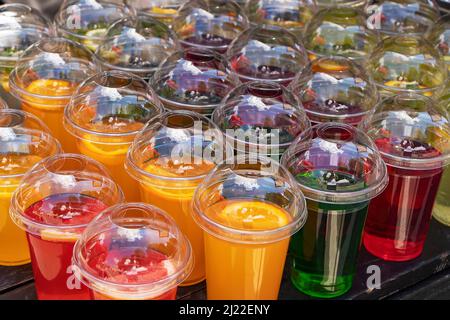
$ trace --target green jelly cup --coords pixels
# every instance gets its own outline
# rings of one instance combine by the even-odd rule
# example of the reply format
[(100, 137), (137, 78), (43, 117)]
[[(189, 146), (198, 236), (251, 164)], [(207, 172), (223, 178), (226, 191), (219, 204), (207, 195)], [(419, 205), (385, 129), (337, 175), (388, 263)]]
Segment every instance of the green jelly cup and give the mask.
[(308, 213), (308, 218), (304, 227), (292, 237), (290, 251), (293, 257), (291, 279), (293, 285), (302, 292), (313, 297), (330, 298), (342, 295), (351, 288), (356, 269), (356, 264), (361, 242), (362, 234), (370, 200), (380, 194), (387, 185), (387, 169), (376, 147), (367, 135), (351, 125), (331, 122), (317, 125), (301, 134), (292, 144), (283, 156), (281, 162), (294, 176), (306, 198)]

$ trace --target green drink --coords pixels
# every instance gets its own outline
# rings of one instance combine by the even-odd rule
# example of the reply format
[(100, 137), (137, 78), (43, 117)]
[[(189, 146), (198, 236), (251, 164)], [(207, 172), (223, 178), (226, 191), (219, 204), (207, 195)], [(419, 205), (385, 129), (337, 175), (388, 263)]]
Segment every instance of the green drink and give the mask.
[(447, 168), (444, 172), (441, 179), (440, 186), (438, 192), (433, 209), (433, 217), (441, 223), (450, 226), (450, 168)]

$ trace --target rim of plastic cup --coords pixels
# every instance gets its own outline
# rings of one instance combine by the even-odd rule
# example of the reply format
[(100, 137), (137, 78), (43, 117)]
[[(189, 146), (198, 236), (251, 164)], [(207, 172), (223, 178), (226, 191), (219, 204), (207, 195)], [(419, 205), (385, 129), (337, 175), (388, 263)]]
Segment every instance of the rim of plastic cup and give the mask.
[(299, 146), (298, 142), (305, 140), (311, 140), (315, 130), (324, 130), (330, 128), (341, 128), (349, 132), (355, 131), (365, 137), (371, 150), (379, 154), (378, 164), (382, 172), (380, 179), (372, 185), (362, 190), (342, 192), (331, 192), (317, 189), (301, 184), (296, 180), (306, 199), (323, 203), (336, 204), (354, 204), (369, 201), (383, 192), (388, 184), (389, 180), (387, 168), (376, 146), (367, 134), (353, 126), (345, 123), (329, 122), (324, 122), (316, 125), (307, 130), (298, 137), (284, 154), (280, 162), (285, 166), (297, 153), (302, 151), (302, 145)]
[[(87, 223), (74, 225), (54, 225), (37, 222), (24, 216), (20, 206), (17, 201), (17, 194), (19, 193), (21, 186), (25, 184), (25, 179), (30, 175), (34, 173), (37, 168), (39, 171), (45, 170), (46, 172), (56, 174), (46, 168), (53, 162), (63, 159), (74, 159), (82, 164), (90, 163), (95, 165), (98, 169), (102, 170), (102, 175), (91, 172), (85, 177), (99, 178), (115, 188), (117, 193), (117, 203), (122, 203), (124, 200), (123, 192), (118, 184), (113, 181), (108, 171), (104, 165), (97, 161), (81, 154), (61, 153), (43, 159), (30, 168), (24, 176), (22, 181), (18, 187), (14, 192), (11, 199), (9, 214), (14, 223), (21, 229), (36, 235), (40, 235), (39, 231), (48, 229), (66, 231), (71, 230), (77, 232), (81, 231), (89, 224)], [(84, 174), (84, 171), (78, 171), (79, 174)], [(43, 168), (39, 170), (38, 167), (42, 166)]]
[[(155, 206), (149, 204), (134, 202), (129, 203), (120, 203), (107, 208), (90, 222), (87, 227), (96, 225), (102, 218), (108, 218), (113, 224), (111, 217), (104, 214), (110, 213), (114, 210), (128, 209), (132, 208), (144, 210), (149, 209), (156, 211), (172, 222), (177, 228), (179, 232), (178, 236), (182, 237), (183, 242), (186, 244), (186, 248), (188, 253), (184, 263), (184, 267), (166, 278), (148, 283), (135, 284), (129, 283), (117, 283), (99, 278), (90, 272), (82, 268), (80, 263), (81, 237), (77, 240), (74, 246), (72, 260), (73, 265), (76, 269), (75, 275), (81, 282), (89, 288), (100, 293), (108, 296), (114, 299), (114, 294), (119, 295), (126, 295), (133, 299), (149, 299), (157, 297), (176, 287), (184, 281), (189, 276), (193, 269), (194, 263), (194, 257), (192, 253), (192, 247), (187, 237), (178, 227), (175, 221), (171, 216), (161, 209)], [(148, 287), (161, 286), (161, 288), (152, 290)], [(137, 289), (136, 292), (130, 292), (129, 289)], [(142, 292), (147, 288), (147, 292)], [(97, 232), (91, 238), (98, 234)], [(85, 233), (80, 236), (84, 237)], [(110, 291), (106, 290), (114, 288)], [(124, 289), (123, 293), (120, 289)]]
[[(217, 165), (207, 176), (201, 184), (195, 191), (191, 205), (192, 209), (192, 217), (199, 227), (211, 235), (222, 240), (236, 243), (247, 244), (267, 244), (281, 241), (290, 237), (302, 228), (306, 222), (308, 214), (306, 200), (296, 181), (285, 167), (280, 163), (270, 158), (259, 155), (249, 154), (251, 155), (239, 155), (232, 158), (233, 164), (240, 163), (246, 159), (256, 161), (260, 163), (270, 163), (271, 166), (275, 166), (276, 170), (281, 170), (285, 176), (290, 185), (296, 192), (292, 192), (298, 203), (295, 209), (297, 216), (290, 218), (296, 218), (288, 224), (275, 229), (265, 230), (243, 230), (230, 227), (217, 222), (207, 216), (202, 212), (200, 202), (200, 193), (202, 188), (208, 189), (208, 179), (214, 176), (220, 170), (223, 165), (227, 166), (228, 159)], [(214, 231), (214, 229), (226, 233), (232, 236), (225, 236)], [(248, 198), (245, 200), (257, 200), (257, 198)], [(234, 171), (231, 167), (229, 170)]]
[[(75, 137), (85, 140), (102, 144), (111, 144), (115, 145), (124, 144), (131, 144), (133, 141), (115, 142), (106, 142), (93, 139), (87, 139), (87, 137), (80, 134), (77, 132), (82, 132), (86, 134), (102, 138), (121, 137), (132, 137), (139, 133), (142, 129), (128, 132), (113, 133), (109, 132), (100, 132), (85, 128), (75, 123), (69, 114), (69, 110), (74, 99), (80, 94), (79, 90), (86, 84), (101, 76), (122, 76), (131, 78), (130, 82), (134, 80), (140, 81), (145, 87), (147, 92), (157, 98), (157, 95), (145, 80), (133, 74), (116, 70), (111, 70), (100, 72), (84, 80), (78, 87), (65, 108), (64, 111), (63, 125), (68, 132)], [(164, 111), (164, 106), (156, 98), (154, 101), (152, 97), (152, 104), (157, 108), (159, 113), (149, 118), (146, 122), (150, 121), (156, 117), (160, 116)], [(96, 82), (100, 87), (102, 85)], [(120, 88), (119, 86), (114, 88)]]

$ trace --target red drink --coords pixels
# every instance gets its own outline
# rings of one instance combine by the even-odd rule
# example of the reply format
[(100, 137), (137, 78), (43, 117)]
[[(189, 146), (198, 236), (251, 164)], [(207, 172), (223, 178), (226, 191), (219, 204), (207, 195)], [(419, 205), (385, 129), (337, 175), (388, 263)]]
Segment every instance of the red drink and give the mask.
[[(42, 300), (53, 299), (64, 299), (68, 300), (81, 299), (89, 299), (89, 294), (88, 289), (74, 278), (71, 266), (73, 247), (77, 239), (76, 235), (50, 229), (43, 229), (40, 236), (27, 233), (27, 238), (29, 243), (36, 289), (38, 298)], [(44, 224), (54, 226), (69, 226), (85, 224), (107, 207), (104, 203), (99, 200), (92, 197), (81, 194), (64, 193), (49, 196), (35, 203), (25, 210), (24, 216), (34, 221)]]
[(226, 52), (228, 46), (233, 40), (221, 36), (208, 33), (204, 33), (198, 36), (193, 36), (183, 39), (183, 44), (186, 48), (194, 45), (202, 47), (202, 46), (207, 47), (214, 47), (216, 51), (222, 54)]

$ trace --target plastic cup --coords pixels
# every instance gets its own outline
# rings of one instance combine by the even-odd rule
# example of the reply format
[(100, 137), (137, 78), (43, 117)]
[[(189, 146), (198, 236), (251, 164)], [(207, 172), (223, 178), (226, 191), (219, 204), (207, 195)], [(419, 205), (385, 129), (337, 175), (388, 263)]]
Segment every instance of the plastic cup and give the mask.
[(355, 127), (347, 124), (330, 122), (316, 125), (300, 135), (283, 156), (281, 163), (294, 175), (307, 200), (308, 218), (304, 227), (292, 237), (290, 251), (293, 257), (291, 269), (291, 282), (298, 290), (313, 297), (330, 298), (342, 295), (351, 288), (356, 270), (363, 229), (370, 200), (382, 192), (388, 183), (386, 167), (375, 145), (366, 134)]
[(421, 0), (381, 0), (370, 4), (366, 7), (367, 19), (367, 24), (368, 28), (379, 31), (383, 37), (388, 36), (407, 34), (411, 36), (422, 37), (439, 18), (439, 7), (435, 1)]
[(250, 0), (246, 2), (245, 6), (248, 17), (251, 23), (255, 25), (265, 24), (270, 25), (274, 25), (285, 28), (290, 31), (298, 37), (302, 38), (304, 27), (311, 21), (317, 10), (316, 0), (290, 0), (284, 1), (262, 0)]
[(11, 109), (0, 109), (0, 221), (0, 265), (9, 266), (13, 266), (25, 264), (30, 262), (30, 255), (26, 238), (25, 232), (16, 226), (11, 219), (9, 215), (9, 210), (12, 194), (19, 184), (27, 170), (42, 159), (60, 152), (61, 150), (59, 142), (50, 135), (49, 130), (39, 119), (34, 116), (23, 111)]
[(366, 16), (364, 12), (353, 7), (327, 7), (318, 11), (314, 18), (308, 25), (304, 32), (304, 45), (311, 61), (319, 57), (334, 55), (343, 56), (364, 64), (368, 57), (380, 39), (379, 33), (375, 30), (368, 29), (366, 25)]
[(292, 93), (280, 84), (257, 81), (252, 81), (239, 86), (230, 92), (219, 107), (215, 110), (212, 116), (212, 121), (219, 127), (235, 150), (238, 155), (251, 153), (271, 157), (275, 160), (279, 160), (292, 141), (302, 132), (311, 126), (301, 105)]
[[(226, 147), (222, 134), (214, 124), (206, 118), (196, 113), (184, 111), (173, 111), (165, 114), (161, 117), (153, 119), (137, 137), (129, 151), (126, 162), (126, 170), (139, 182), (142, 201), (157, 206), (171, 215), (175, 220), (192, 245), (194, 260), (194, 268), (190, 276), (181, 285), (192, 285), (203, 281), (205, 277), (204, 260), (204, 248), (202, 231), (196, 224), (191, 215), (191, 203), (195, 190), (204, 178), (215, 166), (216, 158), (223, 159), (227, 153), (222, 148)], [(232, 155), (232, 150), (227, 152)]]
[(296, 77), (289, 87), (305, 108), (306, 113), (313, 124), (328, 122), (340, 122), (350, 124), (355, 126), (362, 122), (365, 118), (373, 112), (379, 98), (377, 87), (370, 76), (365, 69), (348, 58), (335, 56), (330, 56), (317, 59), (308, 64)]
[(93, 54), (86, 48), (70, 40), (61, 38), (47, 38), (39, 41), (24, 51), (11, 74), (9, 80), (11, 93), (21, 101), (22, 109), (35, 115), (39, 118), (50, 128), (52, 135), (60, 141), (65, 152), (76, 151), (75, 139), (63, 128), (63, 120), (64, 108), (68, 103), (77, 86), (88, 77), (96, 72)]
[(432, 29), (428, 32), (428, 39), (432, 44), (436, 46), (442, 55), (445, 62), (447, 65), (449, 73), (450, 71), (450, 14), (448, 14), (443, 16), (434, 24)]
[(447, 80), (447, 68), (441, 55), (437, 49), (433, 48), (432, 44), (422, 38), (410, 36), (396, 36), (394, 37), (387, 37), (377, 45), (371, 54), (367, 64), (367, 68), (374, 80), (378, 88), (381, 95), (385, 97), (405, 93), (415, 93), (430, 97), (439, 97), (443, 90)]
[(265, 25), (251, 27), (242, 33), (231, 43), (226, 54), (227, 61), (232, 71), (238, 75), (242, 82), (254, 80), (269, 81), (277, 82), (284, 85), (288, 85), (293, 80), (295, 76), (308, 62), (306, 51), (301, 44), (295, 35), (283, 28), (275, 26)]
[(41, 39), (46, 37), (53, 32), (51, 28), (51, 23), (36, 10), (24, 4), (5, 4), (0, 6), (0, 84), (1, 94), (6, 94), (10, 92), (8, 78), (22, 52), (31, 45)]
[(304, 198), (294, 179), (285, 168), (269, 158), (250, 155), (234, 158), (218, 165), (216, 169), (208, 175), (196, 191), (193, 202), (193, 216), (198, 225), (202, 228), (204, 233), (207, 288), (207, 298), (215, 300), (272, 300), (277, 299), (290, 237), (302, 227), (306, 219), (306, 207)]
[(20, 228), (25, 229), (29, 246), (37, 296), (41, 300), (82, 300), (90, 298), (89, 290), (81, 283), (75, 277), (71, 262), (74, 244), (89, 222), (105, 209), (110, 206), (122, 202), (123, 198), (122, 191), (111, 179), (105, 168), (98, 162), (81, 155), (71, 154), (62, 154), (49, 157), (36, 164), (23, 178), (12, 198), (10, 209), (11, 218)]
[(105, 37), (106, 40), (98, 47), (96, 53), (103, 71), (110, 70), (115, 70), (129, 72), (148, 80), (152, 77), (161, 62), (171, 54), (179, 50), (180, 46), (174, 32), (161, 22), (143, 13), (137, 13), (137, 15), (119, 20), (110, 26)]
[(69, 0), (63, 2), (55, 16), (55, 24), (59, 35), (82, 44), (91, 51), (95, 52), (100, 43), (105, 40), (105, 36), (110, 25), (118, 20), (129, 16), (129, 11), (122, 1), (104, 0)]
[(192, 270), (193, 262), (189, 241), (181, 232), (172, 218), (165, 212), (155, 207), (140, 203), (127, 203), (113, 206), (105, 210), (90, 223), (74, 247), (73, 262), (77, 277), (87, 286), (91, 289), (91, 299), (96, 300), (174, 300), (176, 296), (177, 286), (184, 281)]
[(214, 50), (220, 53), (225, 53), (230, 43), (243, 31), (248, 28), (248, 19), (239, 5), (233, 1), (221, 0), (189, 0), (179, 9), (178, 14), (174, 21), (173, 28), (184, 47), (199, 47)]
[(319, 8), (335, 7), (348, 8), (348, 7), (355, 8), (359, 8), (361, 9), (365, 7), (370, 2), (367, 0), (315, 0)]
[(126, 4), (132, 8), (136, 11), (145, 13), (158, 20), (170, 27), (173, 25), (173, 20), (177, 17), (179, 8), (187, 1), (185, 0), (154, 0), (150, 1), (146, 0), (125, 0)]
[(450, 131), (448, 120), (445, 115), (433, 107), (433, 101), (423, 96), (410, 94), (391, 97), (382, 101), (371, 119), (365, 126), (366, 131), (375, 142), (383, 157), (388, 167), (389, 184), (386, 190), (377, 198), (371, 202), (364, 232), (364, 245), (369, 252), (382, 259), (390, 261), (406, 261), (414, 259), (421, 254), (428, 231), (433, 206), (437, 193), (443, 170), (450, 160)]
[(173, 110), (181, 110), (194, 111), (207, 116), (211, 115), (215, 108), (219, 106), (223, 98), (234, 88), (240, 83), (237, 77), (230, 73), (225, 60), (217, 53), (210, 50), (199, 48), (187, 48), (186, 50), (177, 52), (169, 57), (161, 64), (159, 69), (155, 74), (152, 80), (152, 85), (166, 109)]
[(100, 73), (89, 78), (82, 83), (74, 94), (65, 110), (64, 124), (69, 133), (75, 136), (79, 152), (98, 161), (107, 167), (113, 178), (121, 187), (124, 192), (126, 200), (130, 202), (141, 201), (137, 182), (127, 173), (124, 167), (127, 152), (137, 133), (144, 127), (145, 123), (155, 117), (160, 117), (163, 112), (163, 106), (153, 91), (144, 80), (131, 74), (119, 71), (109, 71)]

